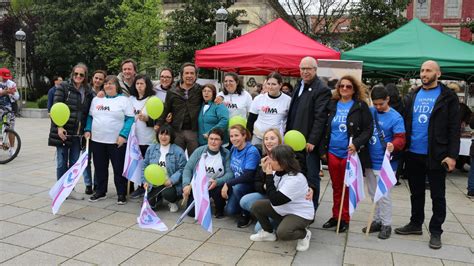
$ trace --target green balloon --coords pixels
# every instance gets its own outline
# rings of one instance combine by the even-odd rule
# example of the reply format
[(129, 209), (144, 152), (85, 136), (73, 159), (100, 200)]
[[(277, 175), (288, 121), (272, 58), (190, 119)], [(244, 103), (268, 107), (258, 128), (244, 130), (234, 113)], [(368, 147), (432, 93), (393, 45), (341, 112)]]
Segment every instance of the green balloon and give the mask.
[(306, 146), (306, 140), (303, 134), (300, 132), (296, 130), (289, 130), (284, 136), (284, 143), (288, 145), (295, 151), (299, 151), (303, 150)]
[(156, 119), (160, 117), (163, 111), (164, 107), (163, 103), (158, 97), (154, 96), (147, 100), (146, 105), (145, 103), (147, 113), (152, 119)]
[(158, 186), (160, 186), (164, 184), (166, 180), (166, 169), (156, 164), (151, 164), (146, 167), (144, 171), (144, 175), (146, 180), (153, 185)]
[(247, 120), (241, 116), (237, 115), (238, 116), (235, 116), (229, 119), (229, 128), (234, 125), (239, 124), (243, 126), (245, 128), (246, 128)]
[(69, 107), (65, 104), (61, 102), (58, 102), (53, 105), (50, 111), (50, 116), (53, 122), (59, 127), (61, 127), (65, 125), (69, 119), (70, 115), (70, 111)]

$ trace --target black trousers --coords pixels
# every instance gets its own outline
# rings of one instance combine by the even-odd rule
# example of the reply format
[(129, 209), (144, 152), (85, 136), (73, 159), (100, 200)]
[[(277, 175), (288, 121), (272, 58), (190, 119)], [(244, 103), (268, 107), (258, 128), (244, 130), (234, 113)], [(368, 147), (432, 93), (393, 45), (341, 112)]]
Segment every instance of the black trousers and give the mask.
[(408, 178), (411, 195), (411, 214), (410, 223), (411, 223), (417, 226), (422, 226), (424, 219), (425, 191), (425, 179), (428, 178), (432, 203), (432, 209), (433, 213), (429, 225), (429, 230), (431, 234), (437, 235), (441, 235), (443, 231), (442, 226), (446, 217), (446, 199), (445, 195), (446, 185), (446, 171), (440, 165), (438, 169), (428, 169), (427, 161), (428, 159), (426, 155), (422, 155), (409, 152), (405, 153), (406, 159), (406, 174)]
[(110, 144), (100, 143), (92, 141), (91, 145), (93, 156), (93, 161), (95, 169), (95, 173), (97, 181), (97, 185), (96, 192), (99, 194), (107, 194), (109, 160), (112, 164), (114, 175), (114, 181), (118, 196), (119, 195), (126, 195), (127, 182), (128, 180), (122, 176), (126, 150), (126, 144), (122, 145), (119, 149), (116, 144)]
[[(209, 197), (213, 199), (214, 200), (215, 208), (216, 212), (223, 213), (224, 213), (224, 209), (226, 204), (226, 199), (222, 198), (221, 193), (223, 186), (223, 185), (219, 186), (218, 186), (211, 190), (209, 190)], [(191, 192), (188, 199), (187, 204), (188, 207), (194, 200), (192, 192)], [(193, 218), (195, 215), (195, 211), (194, 213), (195, 208), (193, 207), (188, 214), (188, 216), (192, 216)]]

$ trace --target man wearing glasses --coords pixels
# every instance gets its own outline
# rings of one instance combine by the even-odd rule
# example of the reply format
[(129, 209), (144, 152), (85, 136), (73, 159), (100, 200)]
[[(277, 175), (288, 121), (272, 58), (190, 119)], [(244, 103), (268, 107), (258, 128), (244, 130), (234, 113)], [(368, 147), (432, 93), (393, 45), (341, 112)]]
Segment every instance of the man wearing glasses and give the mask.
[(313, 200), (315, 211), (318, 206), (320, 186), (320, 179), (319, 175), (320, 167), (320, 156), (318, 146), (319, 148), (328, 115), (327, 106), (331, 97), (331, 90), (316, 76), (317, 64), (316, 59), (308, 56), (303, 58), (300, 63), (300, 71), (301, 79), (296, 85), (292, 95), (286, 127), (286, 131), (292, 130), (296, 130), (302, 133), (305, 137), (307, 142), (305, 151), (302, 152), (305, 157), (306, 167), (302, 166), (303, 169), (307, 170), (306, 174), (310, 188), (313, 190)]

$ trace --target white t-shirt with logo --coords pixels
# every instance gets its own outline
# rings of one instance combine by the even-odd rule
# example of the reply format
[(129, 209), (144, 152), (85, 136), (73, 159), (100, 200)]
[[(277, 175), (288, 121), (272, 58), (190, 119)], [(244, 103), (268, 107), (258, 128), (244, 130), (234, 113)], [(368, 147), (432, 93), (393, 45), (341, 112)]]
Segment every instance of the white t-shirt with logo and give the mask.
[(281, 130), (285, 128), (286, 126), (287, 117), (291, 100), (291, 97), (283, 93), (277, 98), (272, 98), (266, 93), (257, 96), (253, 101), (249, 112), (259, 115), (254, 125), (254, 130), (253, 134), (261, 140), (265, 131), (271, 128), (275, 128), (281, 131)]
[(205, 163), (206, 173), (209, 179), (216, 179), (224, 175), (224, 166), (222, 162), (222, 157), (219, 151), (217, 154), (213, 155), (208, 152), (207, 152), (205, 156)]
[(286, 174), (281, 177), (276, 175), (274, 177), (274, 183), (278, 191), (282, 193), (292, 201), (279, 206), (272, 206), (276, 212), (282, 216), (285, 216), (291, 214), (296, 215), (305, 219), (310, 220), (314, 220), (314, 208), (312, 200), (306, 200), (306, 195), (308, 191), (308, 186), (306, 178), (303, 174), (299, 173), (296, 175), (292, 175)]
[(247, 118), (252, 102), (252, 98), (251, 95), (246, 91), (244, 89), (240, 95), (236, 93), (224, 95), (224, 93), (219, 91), (218, 96), (220, 96), (224, 98), (223, 103), (227, 108), (229, 112), (229, 118), (233, 117), (238, 115), (244, 117), (242, 118)]
[[(146, 122), (140, 120), (136, 118), (135, 120), (136, 126), (136, 134), (138, 139), (139, 145), (149, 145), (153, 143), (155, 139), (155, 132), (153, 127), (148, 127), (146, 123)], [(147, 112), (145, 106), (146, 102), (148, 98), (140, 100), (139, 100), (134, 96), (130, 96), (130, 101), (132, 105), (135, 116), (136, 117), (140, 112), (145, 115), (147, 115)]]
[(158, 165), (164, 168), (166, 172), (166, 156), (169, 152), (171, 144), (169, 144), (165, 146), (164, 145), (160, 145), (160, 157), (158, 161)]
[(113, 144), (116, 143), (118, 136), (124, 125), (125, 116), (133, 117), (134, 115), (132, 106), (127, 96), (119, 95), (113, 98), (103, 97), (104, 98), (95, 97), (92, 101), (89, 113), (93, 118), (92, 122), (91, 137), (93, 141), (101, 143)]

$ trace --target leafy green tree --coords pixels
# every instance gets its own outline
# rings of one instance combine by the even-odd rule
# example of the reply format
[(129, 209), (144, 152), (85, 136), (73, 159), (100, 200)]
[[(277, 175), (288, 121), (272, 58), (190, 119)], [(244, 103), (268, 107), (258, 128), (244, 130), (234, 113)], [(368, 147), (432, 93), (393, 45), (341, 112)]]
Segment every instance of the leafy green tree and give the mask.
[(350, 32), (347, 36), (347, 41), (357, 47), (366, 44), (379, 38), (389, 33), (403, 25), (407, 22), (407, 19), (400, 14), (407, 8), (407, 6), (411, 0), (361, 0), (356, 2), (349, 12), (351, 21)]
[[(220, 1), (208, 0), (184, 0), (181, 8), (171, 12), (168, 16), (169, 22), (166, 31), (167, 38), (166, 41), (171, 46), (167, 54), (167, 60), (166, 65), (176, 71), (179, 70), (180, 65), (185, 62), (190, 62), (194, 61), (194, 51), (215, 45), (215, 33), (216, 22), (215, 13), (221, 6)], [(237, 17), (247, 14), (244, 10), (234, 10), (228, 14), (227, 22), (228, 28), (238, 25)], [(230, 0), (223, 4), (223, 8), (227, 8), (231, 5)], [(229, 39), (237, 37), (231, 35)]]
[(106, 23), (104, 28), (99, 30), (100, 35), (94, 39), (97, 41), (97, 52), (105, 61), (109, 69), (118, 71), (121, 61), (127, 58), (134, 58), (138, 63), (138, 67), (140, 71), (157, 67), (161, 60), (159, 51), (160, 35), (163, 25), (161, 18), (161, 1), (157, 0), (124, 0), (114, 12), (113, 14), (105, 18)]

